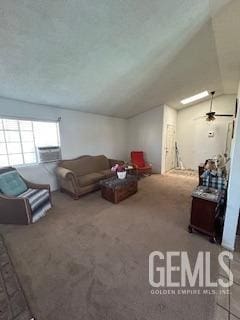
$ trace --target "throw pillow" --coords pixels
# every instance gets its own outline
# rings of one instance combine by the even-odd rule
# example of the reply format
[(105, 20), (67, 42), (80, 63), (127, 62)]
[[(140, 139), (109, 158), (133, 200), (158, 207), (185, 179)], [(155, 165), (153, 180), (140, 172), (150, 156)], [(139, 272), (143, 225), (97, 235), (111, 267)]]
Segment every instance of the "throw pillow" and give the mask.
[(0, 189), (3, 194), (9, 196), (17, 196), (26, 191), (28, 188), (26, 184), (20, 176), (17, 171), (8, 171), (10, 172), (6, 172), (0, 175)]

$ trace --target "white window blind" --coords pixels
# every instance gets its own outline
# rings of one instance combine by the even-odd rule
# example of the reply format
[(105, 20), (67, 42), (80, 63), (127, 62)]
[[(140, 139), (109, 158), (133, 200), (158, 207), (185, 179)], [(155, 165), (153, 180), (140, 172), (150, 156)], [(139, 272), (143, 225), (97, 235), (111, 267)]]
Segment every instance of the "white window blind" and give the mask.
[(37, 147), (58, 146), (60, 145), (59, 140), (59, 130), (57, 122), (45, 122), (25, 120), (12, 119), (8, 119), (0, 118), (0, 167), (11, 165), (36, 164), (38, 160), (37, 159)]

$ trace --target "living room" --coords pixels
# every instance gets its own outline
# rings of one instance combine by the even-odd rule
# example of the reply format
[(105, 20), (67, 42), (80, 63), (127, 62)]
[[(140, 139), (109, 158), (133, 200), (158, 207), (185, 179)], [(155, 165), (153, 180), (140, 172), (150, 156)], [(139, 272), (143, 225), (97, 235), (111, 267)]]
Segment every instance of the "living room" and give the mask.
[[(0, 134), (0, 267), (0, 318), (7, 319), (107, 319), (204, 319), (240, 319), (239, 245), (237, 233), (240, 206), (237, 191), (239, 187), (239, 156), (240, 134), (238, 102), (240, 95), (240, 45), (238, 36), (240, 7), (238, 0), (174, 1), (167, 1), (85, 2), (45, 1), (37, 3), (29, 1), (0, 1), (1, 15), (0, 41), (1, 45)], [(228, 292), (210, 294), (211, 285), (184, 284), (176, 269), (173, 279), (181, 281), (180, 289), (202, 290), (200, 294), (167, 292), (175, 286), (158, 283), (161, 267), (155, 267), (155, 277), (151, 278), (151, 255), (158, 252), (153, 263), (161, 261), (161, 253), (166, 254), (187, 252), (192, 269), (202, 252), (211, 255), (211, 278), (233, 279)], [(214, 204), (215, 213), (221, 212), (219, 219), (203, 221), (210, 211), (201, 207), (201, 213), (193, 216), (197, 190), (199, 196), (205, 177), (208, 182), (203, 189), (213, 197), (209, 183), (216, 179), (224, 182), (222, 187), (216, 187), (214, 196), (221, 194), (221, 199)], [(220, 273), (218, 259), (222, 252), (227, 252), (229, 275)], [(167, 265), (166, 275), (172, 272), (177, 260), (174, 264)], [(219, 179), (209, 174), (223, 174)], [(8, 174), (15, 178), (10, 181), (5, 178)]]

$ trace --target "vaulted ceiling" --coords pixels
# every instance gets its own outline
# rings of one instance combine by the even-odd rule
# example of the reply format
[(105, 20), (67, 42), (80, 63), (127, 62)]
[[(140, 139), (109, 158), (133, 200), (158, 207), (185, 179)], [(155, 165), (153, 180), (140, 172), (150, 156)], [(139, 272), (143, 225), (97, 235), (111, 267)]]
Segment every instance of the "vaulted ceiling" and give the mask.
[(126, 118), (165, 103), (177, 109), (181, 107), (179, 100), (204, 90), (216, 90), (218, 94), (236, 94), (240, 68), (240, 0), (234, 0), (101, 0), (43, 0), (39, 1), (25, 0), (0, 0), (0, 96), (31, 102)]

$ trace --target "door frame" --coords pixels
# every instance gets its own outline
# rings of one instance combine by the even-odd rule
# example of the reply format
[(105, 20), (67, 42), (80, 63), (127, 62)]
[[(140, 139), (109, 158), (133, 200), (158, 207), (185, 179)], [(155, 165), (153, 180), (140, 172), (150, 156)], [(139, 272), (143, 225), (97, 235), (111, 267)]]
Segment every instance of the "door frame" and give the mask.
[[(176, 134), (176, 126), (173, 124), (167, 124), (166, 127), (165, 141), (164, 146), (164, 160), (165, 170), (163, 171), (167, 172), (174, 168), (175, 166), (176, 157), (175, 156), (175, 150)], [(174, 133), (172, 145), (172, 150), (174, 159), (172, 160), (174, 161), (173, 168), (168, 169), (167, 166), (167, 156), (168, 150), (167, 152), (168, 140), (168, 128), (170, 127), (174, 129)]]

